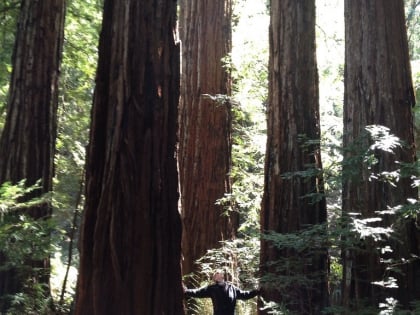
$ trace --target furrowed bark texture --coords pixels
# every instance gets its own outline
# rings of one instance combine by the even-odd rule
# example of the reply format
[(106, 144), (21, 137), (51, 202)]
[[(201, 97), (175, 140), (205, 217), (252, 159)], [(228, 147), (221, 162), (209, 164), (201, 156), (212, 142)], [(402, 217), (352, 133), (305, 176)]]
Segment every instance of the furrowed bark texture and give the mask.
[[(216, 205), (216, 202), (226, 194), (231, 192), (229, 173), (231, 166), (231, 118), (230, 101), (225, 98), (231, 93), (229, 72), (224, 68), (222, 59), (231, 51), (231, 0), (203, 0), (193, 1), (181, 0), (180, 5), (180, 35), (182, 43), (182, 64), (181, 97), (179, 120), (179, 164), (183, 229), (182, 251), (183, 255), (183, 273), (188, 274), (197, 270), (194, 262), (212, 248), (219, 247), (220, 241), (229, 239), (234, 236), (238, 221), (235, 214), (226, 215), (226, 205)], [(212, 99), (206, 95), (214, 96), (218, 94), (224, 96), (219, 100)]]
[(178, 207), (177, 175), (175, 153), (177, 108), (179, 93), (179, 51), (174, 41), (174, 31), (176, 12), (176, 1), (144, 0), (105, 0), (103, 26), (100, 39), (99, 56), (86, 175), (86, 204), (81, 239), (81, 261), (77, 293), (76, 314), (96, 315), (111, 314), (133, 315), (138, 314), (183, 314), (180, 259), (182, 229)]
[[(344, 163), (344, 174), (354, 173), (353, 176), (345, 176), (343, 191), (343, 213), (360, 213), (361, 218), (378, 217), (377, 211), (382, 211), (394, 206), (407, 203), (407, 198), (417, 198), (417, 190), (413, 189), (408, 178), (401, 178), (395, 187), (386, 182), (370, 178), (371, 173), (392, 172), (401, 166), (395, 161), (410, 163), (415, 160), (412, 107), (415, 103), (409, 60), (403, 0), (378, 1), (346, 0), (345, 5), (346, 40), (345, 69), (344, 133), (345, 158)], [(343, 258), (344, 266), (343, 304), (362, 307), (364, 302), (377, 306), (386, 297), (393, 296), (406, 306), (411, 301), (420, 296), (419, 263), (410, 261), (411, 254), (419, 255), (419, 232), (412, 220), (396, 220), (396, 216), (387, 216), (380, 226), (393, 225), (401, 242), (375, 242), (366, 238), (359, 250), (345, 250)], [(355, 143), (361, 139), (365, 149), (372, 144), (363, 137), (367, 125), (381, 125), (389, 128), (390, 132), (405, 142), (404, 148), (397, 148), (393, 154), (378, 150), (373, 153), (379, 162), (370, 169), (365, 165), (354, 166), (349, 163), (357, 152), (353, 150)], [(397, 279), (399, 288), (387, 290), (371, 283), (374, 281), (381, 281), (386, 276), (391, 276)], [(380, 263), (381, 258), (408, 259), (405, 263), (393, 261), (403, 273), (386, 271), (384, 264)], [(374, 249), (389, 244), (393, 252), (382, 256)]]
[[(320, 152), (319, 143), (305, 144), (301, 137), (312, 140), (320, 140), (318, 97), (318, 79), (315, 50), (315, 1), (281, 1), (271, 1), (269, 76), (269, 91), (267, 145), (265, 171), (265, 182), (261, 218), (261, 227), (263, 232), (272, 231), (283, 233), (296, 232), (314, 224), (326, 222), (326, 205), (323, 195), (317, 202), (311, 202), (311, 198), (303, 196), (313, 193), (323, 193), (322, 176), (316, 175), (306, 178), (295, 176), (284, 178), (285, 173), (303, 171), (310, 165), (316, 170), (321, 170)], [(275, 287), (264, 285), (263, 297), (267, 300), (284, 303), (293, 311), (299, 314), (319, 314), (322, 307), (327, 304), (327, 296), (326, 277), (328, 268), (326, 250), (322, 247), (312, 252), (301, 253), (302, 258), (292, 249), (276, 249), (270, 241), (261, 240), (261, 268), (263, 276), (271, 272), (275, 277), (288, 276), (313, 276), (313, 285), (305, 285), (294, 282), (290, 285), (279, 284)], [(269, 264), (281, 259), (298, 260), (295, 271), (279, 271)], [(265, 310), (259, 314), (266, 314)]]
[[(26, 186), (34, 185), (39, 179), (41, 188), (36, 190), (25, 198), (38, 197), (52, 190), (53, 167), (56, 133), (56, 116), (58, 101), (58, 80), (64, 32), (65, 0), (47, 0), (43, 1), (23, 0), (21, 5), (13, 57), (13, 67), (7, 105), (7, 114), (5, 124), (0, 141), (0, 185), (8, 181), (14, 184), (26, 178)], [(15, 269), (0, 272), (0, 297), (21, 291), (26, 278), (18, 275)], [(51, 214), (51, 205), (47, 202), (42, 205), (26, 209), (25, 212), (33, 218), (48, 218)], [(34, 261), (28, 262), (32, 267), (45, 268), (45, 276), (38, 280), (48, 284), (49, 278), (49, 257), (41, 261)], [(3, 254), (0, 254), (0, 265), (5, 262)]]

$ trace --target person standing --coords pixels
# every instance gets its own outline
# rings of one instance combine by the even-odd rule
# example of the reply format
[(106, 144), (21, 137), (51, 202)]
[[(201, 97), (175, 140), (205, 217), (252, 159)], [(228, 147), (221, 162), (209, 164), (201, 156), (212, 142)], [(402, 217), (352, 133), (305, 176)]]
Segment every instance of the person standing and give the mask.
[(236, 300), (248, 300), (260, 294), (260, 290), (255, 290), (245, 291), (238, 288), (230, 283), (225, 281), (224, 273), (219, 271), (214, 273), (213, 278), (214, 283), (204, 287), (196, 289), (189, 289), (184, 286), (184, 293), (186, 297), (203, 298), (211, 298), (213, 306), (213, 315), (235, 315)]

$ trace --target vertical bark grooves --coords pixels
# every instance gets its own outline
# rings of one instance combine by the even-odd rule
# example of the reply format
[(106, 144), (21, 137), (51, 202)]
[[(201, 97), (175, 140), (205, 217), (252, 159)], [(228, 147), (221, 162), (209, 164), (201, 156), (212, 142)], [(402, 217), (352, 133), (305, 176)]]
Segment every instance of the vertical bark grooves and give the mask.
[[(398, 166), (395, 161), (410, 163), (415, 160), (412, 107), (415, 103), (409, 61), (404, 9), (404, 2), (400, 0), (385, 2), (381, 1), (345, 0), (346, 41), (345, 68), (344, 128), (345, 163), (356, 154), (350, 150), (354, 144), (365, 132), (365, 127), (369, 125), (381, 125), (389, 128), (391, 132), (406, 143), (406, 147), (396, 150), (395, 154), (376, 152), (379, 163), (369, 170), (363, 165), (358, 165), (360, 173), (352, 177), (346, 177), (343, 188), (343, 213), (361, 213), (363, 218), (376, 217), (376, 211), (380, 211), (406, 202), (407, 198), (416, 198), (418, 192), (410, 186), (410, 180), (405, 178), (400, 180), (397, 187), (393, 187), (389, 184), (368, 179), (371, 172), (394, 171)], [(361, 306), (363, 301), (376, 305), (386, 297), (394, 294), (371, 284), (375, 281), (380, 281), (385, 273), (384, 266), (379, 263), (380, 255), (374, 250), (379, 244), (367, 241), (362, 244), (366, 251), (346, 251), (344, 258), (344, 276), (343, 297), (345, 305), (355, 304)], [(395, 258), (402, 257), (409, 258), (412, 248), (416, 248), (414, 254), (418, 255), (418, 233), (414, 227), (414, 222), (407, 221), (395, 225), (403, 244), (390, 243), (394, 252), (389, 256)], [(392, 275), (398, 279), (400, 288), (395, 291), (395, 297), (405, 305), (415, 298), (419, 298), (419, 279), (414, 272), (415, 264), (408, 263), (401, 267), (406, 275)], [(396, 217), (389, 217), (383, 224), (391, 223)], [(343, 170), (346, 175), (346, 163)], [(365, 140), (365, 147), (370, 144)]]
[[(27, 198), (39, 196), (52, 190), (53, 167), (56, 135), (56, 117), (58, 101), (58, 80), (64, 33), (65, 1), (61, 0), (47, 0), (43, 1), (23, 0), (21, 6), (13, 57), (13, 68), (9, 90), (6, 121), (0, 140), (0, 184), (9, 181), (15, 184), (21, 180), (26, 179), (26, 184), (30, 186), (40, 179), (41, 188)], [(12, 270), (0, 272), (0, 297), (22, 290), (24, 280)], [(48, 218), (51, 213), (51, 205), (47, 204), (30, 208), (26, 212), (34, 218)], [(47, 257), (43, 261), (31, 262), (33, 267), (48, 268), (50, 263)], [(46, 277), (40, 281), (49, 282), (49, 271), (45, 270)], [(5, 261), (0, 253), (0, 265)]]
[[(302, 141), (298, 138), (303, 135), (312, 140), (320, 140), (320, 130), (318, 100), (318, 79), (315, 49), (315, 1), (293, 1), (272, 1), (270, 26), (269, 91), (267, 146), (265, 170), (265, 186), (262, 204), (261, 225), (263, 232), (272, 231), (283, 233), (295, 232), (313, 224), (326, 222), (326, 207), (324, 198), (315, 203), (310, 203), (308, 198), (302, 198), (306, 193), (323, 193), (322, 178), (315, 176), (310, 179), (306, 179), (296, 176), (289, 180), (282, 178), (283, 173), (302, 171), (309, 165), (321, 169), (319, 144), (309, 146), (307, 151), (302, 149)], [(317, 257), (313, 255), (311, 266), (302, 267), (302, 274), (321, 273), (320, 277), (312, 288), (293, 284), (286, 290), (289, 297), (274, 288), (265, 288), (263, 298), (284, 303), (298, 314), (319, 314), (321, 308), (327, 304), (326, 276), (327, 272), (327, 258), (326, 251)], [(261, 241), (261, 266), (263, 273), (270, 272), (276, 274), (275, 269), (269, 267), (269, 263), (291, 253), (281, 252), (275, 248), (267, 241)]]
[(110, 1), (105, 1), (102, 33), (100, 39), (99, 58), (92, 116), (92, 122), (87, 165), (86, 206), (82, 231), (81, 260), (77, 294), (76, 314), (182, 314), (182, 296), (180, 263), (181, 225), (177, 204), (178, 200), (177, 175), (175, 152), (177, 107), (179, 92), (179, 49), (175, 44), (173, 36), (177, 1)]
[(54, 148), (56, 133), (56, 117), (58, 94), (58, 79), (63, 40), (65, 1), (50, 0), (42, 2), (30, 1), (22, 1), (16, 41), (13, 57), (13, 69), (9, 91), (6, 122), (0, 142), (0, 182), (10, 181), (15, 182), (26, 178), (29, 185), (34, 184), (36, 180), (41, 179), (44, 192), (49, 191), (51, 187), (53, 170)]
[(238, 222), (234, 215), (225, 216), (225, 206), (215, 205), (216, 201), (232, 190), (229, 175), (231, 164), (231, 132), (230, 105), (228, 101), (220, 102), (212, 100), (204, 95), (230, 95), (230, 77), (221, 60), (231, 51), (231, 0), (204, 1), (206, 0), (191, 1), (181, 0), (180, 5), (180, 35), (182, 42), (182, 66), (181, 97), (179, 119), (179, 161), (181, 196), (181, 205), (183, 220), (183, 273), (188, 274), (197, 270), (193, 262), (206, 253), (207, 249), (219, 247), (219, 242), (233, 237)]

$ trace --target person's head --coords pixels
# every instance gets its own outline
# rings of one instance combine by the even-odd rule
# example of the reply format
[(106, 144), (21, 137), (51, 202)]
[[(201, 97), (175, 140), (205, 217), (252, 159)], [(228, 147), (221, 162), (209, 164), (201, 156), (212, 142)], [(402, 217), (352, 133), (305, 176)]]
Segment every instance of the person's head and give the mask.
[(223, 282), (225, 280), (224, 273), (223, 271), (216, 271), (213, 275), (213, 280), (216, 282)]

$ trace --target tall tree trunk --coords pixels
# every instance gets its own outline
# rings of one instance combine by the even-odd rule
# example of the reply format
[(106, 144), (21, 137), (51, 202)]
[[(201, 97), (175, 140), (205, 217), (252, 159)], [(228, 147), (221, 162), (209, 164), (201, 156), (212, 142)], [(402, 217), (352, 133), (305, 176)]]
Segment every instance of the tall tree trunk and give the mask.
[(86, 203), (82, 228), (80, 253), (81, 257), (77, 291), (76, 314), (102, 315), (111, 314), (132, 315), (139, 314), (182, 314), (182, 296), (180, 258), (182, 228), (178, 208), (177, 170), (175, 156), (177, 106), (179, 94), (179, 52), (173, 38), (176, 15), (176, 1), (138, 0), (105, 0), (103, 23), (99, 49), (99, 56), (86, 175)]
[[(343, 214), (359, 213), (361, 218), (378, 217), (377, 212), (406, 203), (408, 198), (417, 198), (417, 190), (412, 188), (409, 178), (401, 178), (395, 187), (386, 181), (372, 180), (371, 176), (372, 172), (379, 174), (384, 171), (392, 172), (400, 166), (396, 161), (410, 163), (415, 160), (412, 107), (415, 103), (411, 78), (405, 22), (403, 0), (381, 1), (345, 0), (346, 42), (345, 69), (344, 130), (344, 148), (346, 153), (343, 166), (344, 174), (354, 174), (344, 177), (343, 196)], [(394, 216), (388, 216), (379, 226), (393, 225), (401, 242), (380, 243), (368, 238), (362, 241), (359, 250), (344, 250), (343, 260), (344, 266), (343, 297), (344, 306), (352, 304), (362, 307), (363, 302), (376, 306), (387, 297), (393, 296), (405, 305), (410, 301), (420, 296), (419, 273), (419, 262), (410, 262), (411, 254), (419, 255), (419, 233), (412, 220), (399, 220)], [(374, 152), (378, 163), (369, 169), (366, 164), (350, 165), (356, 154), (352, 150), (356, 142), (363, 138), (367, 125), (380, 125), (389, 128), (391, 132), (405, 142), (405, 146), (395, 150), (394, 154), (378, 150)], [(389, 275), (398, 279), (398, 289), (386, 290), (378, 285), (373, 285), (373, 281), (382, 281), (384, 275)], [(386, 270), (386, 266), (381, 262), (381, 258), (397, 259), (393, 262), (403, 273)], [(394, 252), (384, 257), (376, 248), (389, 244)], [(364, 150), (372, 143), (365, 139)], [(396, 261), (402, 258), (409, 259), (404, 263)]]
[(182, 64), (181, 97), (179, 120), (179, 161), (181, 196), (181, 205), (183, 221), (183, 238), (182, 242), (183, 258), (182, 265), (184, 275), (196, 271), (195, 261), (206, 253), (208, 249), (221, 246), (218, 242), (232, 238), (238, 225), (236, 215), (226, 211), (227, 205), (215, 203), (232, 190), (229, 175), (231, 165), (231, 114), (230, 101), (225, 97), (231, 94), (229, 74), (223, 64), (222, 58), (226, 57), (231, 50), (231, 0), (216, 0), (212, 1), (202, 0), (192, 1), (180, 0), (180, 35), (182, 42)]
[[(47, 0), (43, 1), (23, 0), (21, 6), (13, 58), (13, 69), (9, 91), (6, 120), (0, 141), (0, 183), (8, 182), (17, 183), (25, 178), (27, 187), (33, 185), (39, 180), (41, 187), (24, 198), (38, 197), (52, 190), (53, 167), (56, 133), (56, 116), (58, 101), (58, 86), (59, 68), (63, 43), (65, 8), (65, 0)], [(29, 279), (14, 269), (0, 271), (0, 297), (22, 291), (24, 283)], [(26, 209), (26, 213), (35, 219), (47, 219), (51, 214), (51, 207), (50, 202)], [(49, 283), (49, 258), (45, 257), (42, 261), (32, 261), (27, 263), (34, 268), (41, 268), (43, 276), (39, 279), (35, 278), (35, 282)], [(0, 265), (5, 264), (7, 257), (0, 253)], [(0, 309), (7, 307), (7, 301)]]
[[(285, 173), (304, 171), (309, 164), (315, 170), (321, 170), (319, 139), (320, 139), (318, 94), (318, 79), (315, 48), (315, 1), (311, 0), (298, 1), (294, 0), (284, 1), (271, 1), (269, 75), (269, 91), (267, 145), (265, 171), (265, 182), (261, 218), (261, 227), (263, 232), (272, 231), (280, 233), (292, 233), (319, 223), (326, 223), (326, 205), (323, 190), (322, 178), (319, 174), (305, 179), (300, 176), (284, 177)], [(313, 285), (305, 285), (295, 281), (291, 285), (278, 284), (277, 288), (264, 284), (263, 297), (267, 300), (284, 303), (293, 311), (299, 314), (320, 314), (320, 310), (327, 304), (327, 290), (326, 279), (328, 266), (326, 249), (318, 248), (312, 252), (303, 252), (300, 257), (293, 249), (279, 250), (271, 242), (263, 240), (261, 244), (261, 266), (263, 275), (270, 273), (277, 277), (287, 277), (287, 270), (279, 271), (270, 264), (281, 259), (292, 261), (297, 260), (298, 264), (292, 264), (297, 269), (289, 276), (312, 277)], [(314, 202), (306, 195), (318, 193), (319, 200)], [(304, 143), (300, 137), (316, 141), (311, 144)]]

